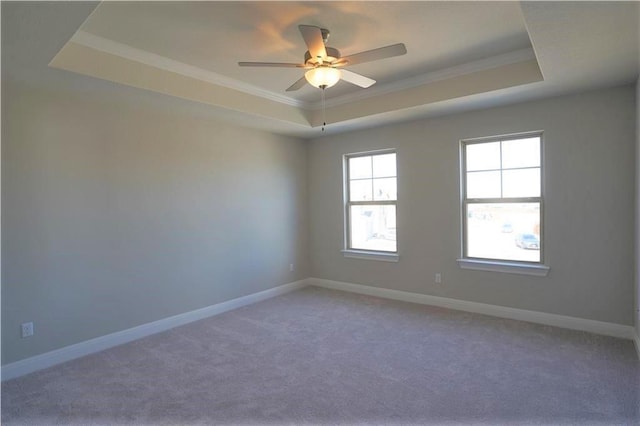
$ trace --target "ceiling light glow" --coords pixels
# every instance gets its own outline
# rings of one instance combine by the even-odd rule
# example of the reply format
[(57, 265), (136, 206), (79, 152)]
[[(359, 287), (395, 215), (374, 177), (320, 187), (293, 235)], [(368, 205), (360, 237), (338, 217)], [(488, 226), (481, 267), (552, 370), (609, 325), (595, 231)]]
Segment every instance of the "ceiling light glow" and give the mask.
[(310, 70), (305, 73), (305, 77), (308, 82), (313, 86), (319, 88), (328, 88), (333, 86), (340, 80), (341, 76), (341, 71), (335, 68), (324, 66), (320, 66)]

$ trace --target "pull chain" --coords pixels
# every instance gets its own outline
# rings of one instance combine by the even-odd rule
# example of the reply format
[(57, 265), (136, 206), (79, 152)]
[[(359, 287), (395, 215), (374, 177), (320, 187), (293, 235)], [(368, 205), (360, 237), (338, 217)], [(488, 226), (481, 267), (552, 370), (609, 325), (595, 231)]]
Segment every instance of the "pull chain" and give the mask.
[(325, 107), (325, 90), (326, 86), (322, 85), (324, 86), (321, 86), (322, 92), (321, 91), (322, 113), (323, 123), (321, 131), (324, 132), (326, 124)]

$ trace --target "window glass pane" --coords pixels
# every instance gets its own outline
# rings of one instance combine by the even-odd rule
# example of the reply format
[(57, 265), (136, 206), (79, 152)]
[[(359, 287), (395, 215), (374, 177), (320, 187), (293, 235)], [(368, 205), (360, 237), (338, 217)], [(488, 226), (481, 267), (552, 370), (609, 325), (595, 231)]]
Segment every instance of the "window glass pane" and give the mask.
[(466, 171), (491, 170), (500, 169), (500, 142), (492, 142), (490, 143), (470, 144), (466, 145)]
[(497, 198), (501, 197), (501, 192), (500, 171), (492, 171), (490, 172), (473, 172), (467, 173), (467, 198)]
[(358, 205), (356, 206), (350, 206), (350, 240), (352, 249), (373, 250), (379, 251), (396, 252), (396, 205), (370, 205), (366, 206)]
[(503, 171), (503, 197), (540, 197), (540, 168), (533, 168), (531, 169), (525, 169), (507, 170)]
[(540, 140), (539, 136), (534, 138), (530, 138), (506, 141), (502, 142), (502, 168), (540, 167)]
[(378, 179), (373, 179), (373, 192), (375, 201), (386, 200), (396, 200), (396, 178), (382, 178)]
[(540, 203), (496, 203), (476, 204), (467, 205), (466, 219), (467, 223), (466, 234), (466, 241), (467, 257), (477, 258), (521, 261), (540, 262), (541, 241), (540, 236)]
[(391, 177), (396, 176), (396, 153), (386, 154), (373, 156), (373, 177)]
[(372, 201), (372, 179), (363, 179), (361, 180), (353, 180), (349, 182), (350, 190), (349, 194), (350, 198), (350, 201)]
[(359, 157), (349, 158), (349, 178), (352, 179), (365, 178), (369, 178), (372, 176), (371, 163), (371, 156), (366, 156), (364, 157)]

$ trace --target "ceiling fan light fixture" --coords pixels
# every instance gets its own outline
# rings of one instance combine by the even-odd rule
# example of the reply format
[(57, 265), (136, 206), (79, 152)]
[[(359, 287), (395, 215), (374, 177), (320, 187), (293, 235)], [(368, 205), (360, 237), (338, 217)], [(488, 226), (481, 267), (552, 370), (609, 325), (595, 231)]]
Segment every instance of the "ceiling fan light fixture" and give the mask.
[(309, 84), (315, 87), (320, 88), (328, 88), (334, 86), (340, 79), (342, 74), (340, 70), (336, 68), (323, 66), (317, 67), (310, 70), (305, 73), (305, 77)]

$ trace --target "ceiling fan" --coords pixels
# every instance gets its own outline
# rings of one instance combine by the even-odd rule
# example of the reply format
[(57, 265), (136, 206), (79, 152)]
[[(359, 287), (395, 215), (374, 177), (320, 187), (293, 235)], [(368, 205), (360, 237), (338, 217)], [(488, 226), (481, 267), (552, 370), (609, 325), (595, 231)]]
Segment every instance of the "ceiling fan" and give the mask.
[(325, 89), (334, 85), (341, 79), (352, 84), (365, 88), (369, 87), (374, 84), (375, 80), (345, 69), (343, 67), (407, 54), (407, 50), (403, 42), (342, 57), (339, 50), (325, 45), (329, 36), (329, 30), (311, 25), (298, 25), (299, 29), (308, 49), (304, 56), (304, 63), (244, 62), (239, 62), (238, 66), (255, 67), (270, 67), (299, 68), (306, 69), (305, 75), (285, 90), (292, 91), (299, 90), (307, 82), (317, 88)]

